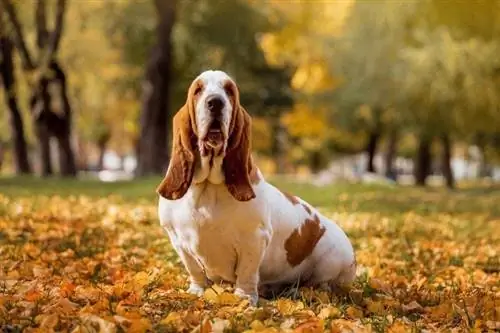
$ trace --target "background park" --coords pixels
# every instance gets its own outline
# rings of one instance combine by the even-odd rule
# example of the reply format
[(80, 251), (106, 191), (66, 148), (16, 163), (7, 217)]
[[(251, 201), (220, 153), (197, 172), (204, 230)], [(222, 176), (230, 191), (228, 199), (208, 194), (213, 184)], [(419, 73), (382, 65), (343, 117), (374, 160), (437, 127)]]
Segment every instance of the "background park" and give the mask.
[[(0, 332), (381, 332), (494, 331), (500, 329), (500, 0), (329, 0), (105, 0), (0, 0)], [(337, 221), (353, 241), (359, 266), (356, 282), (348, 295), (333, 295), (305, 288), (293, 288), (252, 308), (231, 293), (231, 286), (215, 286), (198, 299), (185, 293), (187, 275), (157, 221), (155, 188), (164, 174), (169, 160), (172, 116), (184, 102), (188, 85), (203, 69), (218, 68), (230, 73), (240, 87), (242, 103), (253, 117), (253, 155), (268, 181), (306, 200)]]

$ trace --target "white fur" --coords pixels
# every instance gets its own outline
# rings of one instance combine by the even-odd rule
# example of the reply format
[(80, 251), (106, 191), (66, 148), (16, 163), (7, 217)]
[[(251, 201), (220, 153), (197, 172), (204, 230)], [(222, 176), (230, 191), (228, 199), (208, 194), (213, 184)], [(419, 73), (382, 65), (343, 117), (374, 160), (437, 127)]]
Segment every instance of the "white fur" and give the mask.
[[(158, 209), (160, 223), (168, 234), (172, 244), (179, 255), (190, 276), (190, 285), (188, 292), (198, 295), (202, 294), (210, 280), (216, 282), (224, 280), (235, 284), (235, 293), (249, 298), (252, 304), (256, 305), (259, 286), (270, 286), (283, 283), (293, 283), (302, 277), (314, 284), (320, 284), (326, 282), (351, 283), (355, 276), (356, 266), (352, 245), (340, 227), (302, 200), (297, 199), (311, 208), (310, 215), (301, 204), (293, 204), (276, 188), (265, 180), (262, 174), (258, 172), (260, 180), (253, 188), (257, 197), (247, 202), (236, 201), (231, 195), (224, 184), (221, 166), (223, 156), (215, 158), (211, 168), (208, 162), (210, 158), (197, 164), (192, 184), (185, 195), (181, 198), (173, 201), (160, 197)], [(318, 215), (322, 227), (326, 230), (309, 257), (295, 267), (289, 264), (284, 244), (287, 238), (309, 218)], [(222, 93), (220, 81), (228, 77), (220, 71), (210, 71), (200, 74), (210, 92)], [(204, 124), (206, 113), (203, 109), (197, 107), (197, 124)], [(229, 123), (232, 110), (227, 110), (228, 119)]]
[(232, 113), (233, 112), (230, 100), (224, 88), (225, 81), (233, 81), (224, 71), (210, 70), (200, 74), (196, 79), (203, 81), (203, 89), (195, 107), (198, 131), (200, 137), (204, 137), (207, 133), (212, 119), (210, 113), (206, 107), (206, 101), (207, 97), (215, 95), (219, 96), (224, 102), (224, 107), (222, 111), (222, 132), (227, 136), (229, 130), (229, 126)]

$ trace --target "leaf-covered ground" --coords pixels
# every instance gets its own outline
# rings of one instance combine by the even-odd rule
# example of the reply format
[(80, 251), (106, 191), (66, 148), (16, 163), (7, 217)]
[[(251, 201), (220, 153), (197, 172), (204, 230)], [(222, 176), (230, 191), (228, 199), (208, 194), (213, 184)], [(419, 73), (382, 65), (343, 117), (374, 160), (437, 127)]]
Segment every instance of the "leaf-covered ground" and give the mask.
[(0, 332), (173, 332), (177, 331), (214, 332), (347, 332), (492, 331), (500, 329), (500, 268), (498, 256), (500, 251), (500, 193), (499, 189), (469, 188), (450, 193), (436, 189), (387, 188), (348, 185), (320, 188), (281, 182), (280, 186), (308, 200), (334, 219), (346, 230), (354, 244), (359, 265), (358, 278), (351, 291), (343, 295), (334, 295), (307, 289), (291, 289), (276, 299), (262, 300), (259, 307), (252, 308), (231, 294), (231, 286), (213, 286), (201, 299), (185, 294), (186, 274), (158, 224), (153, 180), (140, 183), (101, 184), (93, 182), (57, 182), (45, 183), (35, 180), (0, 180), (0, 238)]

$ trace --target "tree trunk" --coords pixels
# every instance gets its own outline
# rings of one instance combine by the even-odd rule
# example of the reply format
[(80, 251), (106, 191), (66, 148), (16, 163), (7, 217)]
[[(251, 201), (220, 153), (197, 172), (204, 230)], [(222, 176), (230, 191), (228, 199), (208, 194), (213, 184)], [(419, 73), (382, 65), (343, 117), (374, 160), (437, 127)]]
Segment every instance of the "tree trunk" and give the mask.
[(140, 135), (137, 147), (137, 164), (136, 175), (141, 176), (152, 174), (162, 174), (166, 172), (169, 158), (168, 139), (170, 114), (169, 109), (170, 85), (172, 70), (172, 47), (171, 43), (172, 31), (175, 19), (175, 1), (161, 2), (163, 1), (156, 1), (159, 22), (157, 26), (157, 44), (153, 49), (145, 73), (145, 81), (143, 87), (143, 107), (140, 122)]
[(398, 136), (396, 131), (392, 130), (390, 133), (388, 140), (388, 144), (387, 149), (385, 156), (385, 164), (386, 168), (385, 173), (386, 177), (390, 179), (396, 180), (397, 178), (396, 170), (394, 168), (394, 161), (396, 156), (397, 142)]
[(25, 139), (23, 122), (17, 102), (15, 91), (15, 78), (13, 61), (13, 46), (10, 40), (6, 37), (0, 37), (0, 63), (1, 77), (4, 87), (6, 100), (10, 113), (10, 125), (14, 150), (14, 161), (16, 174), (27, 174), (31, 173), (31, 169), (28, 157), (27, 143)]
[(53, 174), (52, 162), (51, 159), (52, 159), (50, 147), (50, 135), (48, 130), (44, 124), (39, 124), (35, 124), (36, 128), (35, 130), (38, 142), (39, 148), (40, 175), (44, 178)]
[(75, 159), (73, 149), (71, 142), (71, 117), (72, 115), (71, 108), (67, 94), (66, 79), (65, 73), (58, 63), (56, 61), (52, 62), (50, 67), (54, 74), (53, 82), (59, 84), (59, 93), (60, 95), (62, 112), (60, 112), (61, 116), (58, 117), (58, 122), (52, 125), (59, 128), (55, 130), (59, 146), (60, 169), (63, 176), (75, 176), (77, 173)]
[(97, 146), (98, 146), (99, 155), (98, 160), (98, 170), (100, 171), (104, 169), (104, 156), (106, 151), (107, 141), (100, 141)]
[(61, 175), (67, 177), (71, 177), (76, 176), (77, 172), (76, 171), (76, 163), (75, 165), (73, 150), (71, 144), (70, 136), (66, 134), (57, 137), (58, 142), (59, 158), (59, 164)]
[(431, 164), (432, 160), (430, 148), (431, 148), (431, 141), (427, 137), (421, 136), (419, 144), (417, 151), (416, 158), (414, 165), (414, 173), (415, 181), (416, 185), (421, 186), (425, 186), (428, 175), (429, 176), (431, 168)]
[(451, 164), (452, 152), (452, 144), (450, 138), (448, 134), (444, 134), (441, 136), (442, 150), (442, 169), (443, 175), (446, 181), (446, 186), (452, 190), (455, 186), (455, 181)]
[(377, 148), (378, 143), (380, 138), (380, 133), (377, 131), (373, 131), (369, 133), (369, 136), (366, 148), (366, 152), (368, 156), (368, 160), (366, 168), (367, 173), (368, 172), (376, 172), (376, 169), (374, 164), (374, 160)]
[(35, 133), (37, 138), (39, 150), (40, 175), (44, 178), (53, 174), (52, 159), (51, 157), (50, 142), (51, 133), (48, 126), (48, 118), (50, 114), (47, 108), (50, 107), (50, 96), (48, 92), (48, 80), (41, 78), (36, 86), (39, 88), (33, 91), (30, 101), (30, 106), (35, 128)]

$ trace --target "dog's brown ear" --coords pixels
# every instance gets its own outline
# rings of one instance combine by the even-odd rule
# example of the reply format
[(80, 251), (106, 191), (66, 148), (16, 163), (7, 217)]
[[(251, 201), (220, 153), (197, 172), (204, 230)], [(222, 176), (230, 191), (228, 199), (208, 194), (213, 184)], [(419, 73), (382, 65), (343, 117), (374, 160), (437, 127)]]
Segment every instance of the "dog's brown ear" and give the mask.
[(251, 117), (244, 108), (238, 105), (233, 120), (232, 128), (228, 140), (228, 145), (223, 162), (223, 168), (226, 186), (231, 195), (238, 201), (248, 201), (256, 197), (251, 184), (249, 174), (251, 166)]
[(166, 174), (164, 178), (157, 188), (157, 193), (163, 197), (170, 200), (175, 200), (183, 197), (187, 191), (192, 181), (194, 173), (195, 159), (194, 149), (195, 141), (195, 137), (190, 117), (189, 107), (187, 103), (176, 113), (173, 119), (173, 135), (171, 159)]

